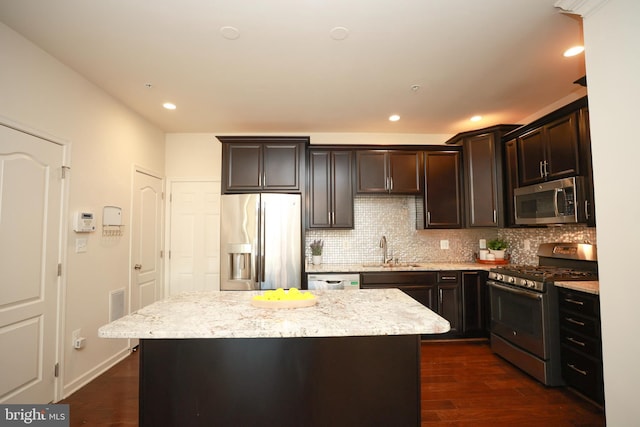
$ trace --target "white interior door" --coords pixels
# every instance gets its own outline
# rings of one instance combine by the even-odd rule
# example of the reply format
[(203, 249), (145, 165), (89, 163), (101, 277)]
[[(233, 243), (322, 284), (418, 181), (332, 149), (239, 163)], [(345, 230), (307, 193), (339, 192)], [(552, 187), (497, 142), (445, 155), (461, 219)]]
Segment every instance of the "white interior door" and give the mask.
[(219, 290), (220, 247), (220, 182), (206, 181), (172, 182), (170, 193), (170, 206), (169, 273), (168, 294), (172, 295), (183, 291), (206, 290)]
[(62, 170), (64, 149), (61, 145), (0, 125), (0, 363), (0, 403), (20, 403), (45, 404), (55, 400), (55, 374), (59, 276), (58, 271), (60, 240), (62, 193)]
[(153, 302), (162, 297), (161, 280), (161, 232), (162, 210), (162, 179), (138, 170), (136, 170), (134, 176), (134, 191), (132, 211), (132, 258), (131, 312), (135, 311)]

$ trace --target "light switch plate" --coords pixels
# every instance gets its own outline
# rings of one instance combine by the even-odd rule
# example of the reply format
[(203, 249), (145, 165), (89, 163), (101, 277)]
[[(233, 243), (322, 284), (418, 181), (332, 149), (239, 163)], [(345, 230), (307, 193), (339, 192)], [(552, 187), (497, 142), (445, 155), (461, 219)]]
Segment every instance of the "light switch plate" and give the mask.
[(447, 240), (440, 240), (440, 249), (449, 249), (449, 241)]
[(75, 243), (75, 252), (78, 253), (82, 253), (87, 252), (87, 245), (88, 239), (86, 238), (76, 238)]

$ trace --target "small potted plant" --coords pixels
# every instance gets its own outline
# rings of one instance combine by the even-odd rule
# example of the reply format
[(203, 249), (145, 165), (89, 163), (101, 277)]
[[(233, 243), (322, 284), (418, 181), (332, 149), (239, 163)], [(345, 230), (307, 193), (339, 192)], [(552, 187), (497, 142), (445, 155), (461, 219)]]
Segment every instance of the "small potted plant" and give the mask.
[(322, 240), (314, 240), (310, 245), (312, 256), (312, 260), (313, 264), (318, 265), (316, 264), (321, 264), (322, 260), (323, 242)]
[(505, 259), (505, 250), (507, 249), (508, 245), (506, 241), (499, 238), (491, 240), (487, 242), (487, 248), (491, 251), (489, 252), (495, 255), (495, 259)]

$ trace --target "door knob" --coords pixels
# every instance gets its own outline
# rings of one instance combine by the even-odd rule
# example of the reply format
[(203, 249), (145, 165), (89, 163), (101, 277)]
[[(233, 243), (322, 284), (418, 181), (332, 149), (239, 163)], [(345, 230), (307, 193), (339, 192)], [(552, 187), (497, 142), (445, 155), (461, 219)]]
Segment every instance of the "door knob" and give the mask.
[(137, 270), (141, 270), (142, 266), (141, 264), (135, 264), (134, 269)]

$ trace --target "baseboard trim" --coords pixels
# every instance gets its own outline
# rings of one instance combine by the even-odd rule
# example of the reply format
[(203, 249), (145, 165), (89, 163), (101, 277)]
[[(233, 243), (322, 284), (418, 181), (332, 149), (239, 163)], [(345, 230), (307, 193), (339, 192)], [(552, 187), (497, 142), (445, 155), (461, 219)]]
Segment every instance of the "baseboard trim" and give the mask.
[(61, 400), (67, 398), (93, 380), (107, 371), (128, 356), (132, 350), (128, 347), (121, 350), (94, 368), (67, 384), (63, 386), (63, 396)]

